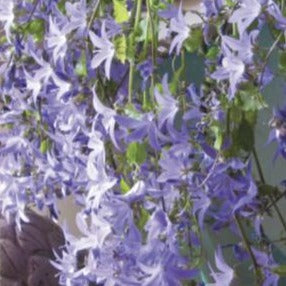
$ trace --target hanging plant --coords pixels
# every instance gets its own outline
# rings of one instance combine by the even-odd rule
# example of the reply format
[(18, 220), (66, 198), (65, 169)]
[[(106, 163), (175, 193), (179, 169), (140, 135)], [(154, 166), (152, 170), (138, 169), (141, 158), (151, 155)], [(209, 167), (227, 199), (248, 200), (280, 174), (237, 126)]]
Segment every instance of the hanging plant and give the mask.
[[(44, 281), (39, 278), (47, 269), (52, 285), (219, 285), (244, 285), (242, 269), (247, 266), (249, 278), (248, 285), (275, 285), (286, 275), (285, 262), (278, 261), (272, 253), (277, 244), (269, 239), (262, 220), (274, 211), (279, 218), (283, 234), (279, 240), (283, 240), (286, 232), (286, 221), (278, 203), (284, 196), (283, 184), (272, 185), (265, 177), (260, 157), (256, 149), (256, 131), (259, 114), (269, 111), (264, 92), (275, 76), (268, 63), (273, 53), (279, 53), (279, 58), (276, 70), (284, 77), (286, 68), (285, 51), (286, 8), (283, 0), (207, 0), (201, 1), (116, 0), (110, 1), (88, 0), (68, 1), (62, 0), (0, 1), (1, 48), (0, 59), (0, 156), (0, 194), (1, 228), (0, 244), (2, 251), (7, 250), (1, 259), (0, 280), (8, 285), (39, 285)], [(56, 245), (51, 244), (46, 254), (37, 256), (37, 282), (30, 282), (30, 270), (20, 269), (34, 254), (18, 257), (22, 250), (17, 237), (36, 238), (35, 243), (43, 243), (42, 233), (36, 231), (42, 222), (33, 211), (49, 213), (60, 239)], [(270, 139), (276, 141), (278, 147), (276, 157), (286, 158), (286, 108), (278, 108), (269, 119)], [(64, 219), (57, 205), (68, 197), (72, 197), (79, 210), (74, 220), (81, 234), (75, 236), (60, 221)], [(211, 249), (208, 240), (209, 235), (217, 236), (225, 232), (231, 233), (232, 237), (226, 244), (222, 236), (220, 242)], [(266, 47), (260, 44), (261, 35), (267, 29), (271, 40)], [(15, 275), (6, 271), (11, 266)], [(4, 233), (13, 232), (13, 237)]]

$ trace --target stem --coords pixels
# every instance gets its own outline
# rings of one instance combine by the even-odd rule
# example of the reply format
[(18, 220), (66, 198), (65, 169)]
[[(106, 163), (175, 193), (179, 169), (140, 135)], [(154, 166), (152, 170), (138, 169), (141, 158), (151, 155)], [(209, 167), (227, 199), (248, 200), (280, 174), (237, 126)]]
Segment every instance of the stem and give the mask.
[(263, 184), (265, 184), (266, 180), (265, 181), (264, 175), (262, 169), (262, 167), (259, 161), (258, 155), (255, 148), (253, 148), (253, 153), (255, 161), (259, 175), (260, 179)]
[(286, 190), (284, 190), (278, 197), (274, 199), (275, 200), (268, 205), (268, 206), (263, 209), (262, 213), (267, 212), (274, 204), (275, 203), (276, 203), (283, 198), (286, 194)]
[(278, 44), (280, 39), (283, 34), (282, 31), (277, 37), (275, 41), (274, 41), (267, 54), (265, 58), (265, 61), (262, 67), (262, 69), (261, 73), (259, 86), (261, 86), (263, 79), (263, 78), (267, 64), (270, 57), (272, 53), (275, 49), (277, 45)]
[(256, 284), (259, 285), (260, 285), (259, 283), (261, 276), (260, 270), (254, 254), (251, 248), (251, 246), (244, 229), (242, 224), (238, 216), (238, 215), (235, 214), (235, 220), (238, 227), (243, 240), (243, 242), (250, 256), (252, 263), (254, 267), (256, 279)]
[(99, 6), (100, 0), (97, 0), (97, 4), (96, 2), (95, 7), (93, 10), (92, 14), (88, 23), (87, 28), (90, 29), (92, 24), (94, 20)]
[[(155, 18), (156, 21), (156, 16), (154, 15), (152, 15), (151, 6), (150, 0), (148, 0), (146, 1), (147, 5), (147, 10), (148, 16), (150, 23), (151, 39), (151, 43), (152, 61), (152, 65), (153, 69), (154, 69), (156, 65), (157, 53), (157, 37), (154, 25), (154, 23), (153, 19)], [(152, 102), (154, 99), (154, 88), (155, 84), (154, 73), (152, 73), (151, 78), (151, 92), (152, 98), (151, 96)]]
[[(142, 0), (138, 0), (137, 3), (135, 18), (134, 23), (134, 30), (133, 32), (130, 40), (131, 40), (130, 46), (135, 48), (135, 39), (136, 33), (138, 29), (140, 19), (141, 15), (142, 5)], [(129, 75), (128, 94), (128, 102), (131, 103), (132, 101), (132, 97), (133, 85), (135, 69), (135, 54), (134, 52), (133, 58), (130, 63)]]
[[(269, 194), (269, 197), (272, 204), (276, 212), (283, 227), (286, 233), (286, 221), (285, 221), (281, 212), (277, 204), (276, 203), (275, 199), (273, 198), (272, 194)], [(254, 147), (253, 149), (253, 153), (257, 168), (259, 175), (260, 178), (262, 183), (265, 184), (265, 178), (263, 174), (262, 167), (261, 165), (256, 151)]]

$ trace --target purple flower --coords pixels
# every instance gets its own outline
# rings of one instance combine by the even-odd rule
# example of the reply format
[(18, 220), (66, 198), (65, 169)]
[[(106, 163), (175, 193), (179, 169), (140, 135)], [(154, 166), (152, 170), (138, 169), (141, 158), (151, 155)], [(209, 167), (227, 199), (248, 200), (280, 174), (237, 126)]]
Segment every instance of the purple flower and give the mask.
[(226, 264), (223, 258), (221, 247), (219, 247), (216, 252), (215, 255), (215, 260), (216, 266), (219, 271), (220, 272), (214, 272), (214, 271), (210, 265), (209, 266), (211, 270), (211, 275), (213, 278), (215, 282), (213, 283), (208, 283), (205, 285), (210, 286), (229, 286), (231, 283), (234, 277), (234, 270)]
[(140, 63), (137, 67), (144, 82), (146, 82), (151, 75), (153, 71), (152, 61), (149, 59), (145, 61)]
[(182, 3), (181, 3), (176, 17), (171, 19), (170, 24), (170, 32), (173, 32), (177, 34), (172, 41), (170, 46), (169, 53), (170, 54), (172, 53), (175, 48), (176, 48), (176, 53), (179, 54), (183, 43), (189, 36), (190, 32), (190, 29), (185, 20), (182, 10)]
[(259, 15), (261, 11), (261, 5), (259, 1), (257, 0), (244, 0), (242, 1), (241, 1), (238, 9), (234, 11), (232, 15), (229, 19), (229, 23), (236, 23), (238, 26), (239, 33), (241, 36), (250, 25)]
[(182, 143), (182, 144), (173, 145), (169, 150), (162, 150), (162, 157), (159, 162), (162, 169), (162, 171), (157, 180), (159, 182), (175, 181), (186, 180), (191, 177), (191, 171), (190, 173), (192, 161), (188, 158), (191, 153), (190, 145), (186, 143), (186, 144)]
[(91, 62), (91, 67), (95, 69), (96, 68), (102, 63), (105, 62), (105, 74), (108, 79), (110, 79), (110, 72), (112, 60), (115, 54), (115, 48), (113, 43), (109, 41), (107, 34), (106, 35), (105, 21), (103, 21), (101, 28), (101, 37), (100, 37), (96, 35), (91, 31), (89, 33), (90, 38), (92, 42), (96, 49), (95, 54)]
[(121, 149), (117, 141), (115, 134), (115, 126), (116, 122), (115, 120), (116, 112), (112, 109), (105, 106), (100, 102), (95, 92), (95, 90), (93, 90), (93, 106), (95, 110), (98, 114), (102, 116), (102, 123), (107, 133), (109, 134), (113, 144), (118, 150), (122, 150)]
[(119, 196), (120, 199), (129, 203), (132, 203), (136, 201), (141, 201), (144, 197), (146, 193), (146, 187), (143, 181), (139, 181), (134, 184), (134, 185), (126, 194), (122, 195)]
[(243, 81), (243, 75), (245, 71), (245, 66), (242, 60), (238, 57), (233, 55), (229, 55), (229, 56), (223, 58), (221, 67), (218, 68), (215, 72), (211, 74), (211, 77), (219, 81), (227, 79), (229, 80), (230, 84), (228, 96), (230, 100), (234, 98), (237, 89), (237, 85), (241, 82)]
[(281, 30), (285, 30), (286, 26), (286, 19), (283, 15), (279, 7), (275, 2), (271, 1), (270, 0), (270, 4), (267, 6), (267, 10), (270, 15), (276, 20), (276, 27)]
[(87, 25), (86, 20), (87, 13), (86, 0), (81, 0), (78, 2), (74, 3), (66, 2), (65, 6), (66, 8), (67, 15), (69, 16), (69, 20), (68, 29), (70, 30), (77, 29), (81, 32), (83, 32), (85, 29)]
[(216, 16), (218, 14), (224, 3), (224, 0), (203, 0), (203, 3), (205, 7), (206, 11), (206, 15), (207, 17)]
[(279, 153), (285, 158), (286, 158), (286, 108), (284, 107), (283, 109), (279, 109), (275, 111), (274, 110), (274, 115), (270, 122), (270, 127), (274, 128), (273, 129), (270, 133), (268, 141), (269, 142), (276, 140), (277, 140), (278, 144), (278, 149), (276, 154), (275, 159)]
[(263, 272), (264, 276), (263, 286), (277, 286), (278, 284), (279, 279), (279, 275), (273, 272), (272, 270), (279, 265), (274, 261), (272, 254), (272, 250), (269, 248), (267, 252), (263, 252), (252, 247), (252, 250), (256, 259), (258, 265), (262, 267)]
[(146, 113), (144, 114), (139, 114), (139, 119), (134, 119), (129, 117), (121, 116), (116, 116), (116, 120), (118, 124), (122, 127), (133, 130), (125, 138), (128, 143), (131, 142), (139, 142), (143, 140), (146, 136), (148, 136), (150, 145), (156, 150), (160, 150), (160, 146), (159, 137), (163, 137), (161, 133), (159, 131), (154, 121), (155, 116), (151, 113)]
[(13, 8), (14, 10), (14, 5), (13, 1), (0, 0), (0, 20), (1, 22), (5, 22), (4, 28), (6, 36), (9, 42), (11, 42), (11, 34), (10, 30), (14, 20), (14, 15)]
[(91, 134), (90, 139), (88, 143), (88, 147), (93, 151), (89, 154), (88, 158), (86, 170), (89, 180), (90, 178), (90, 182), (88, 185), (88, 192), (86, 196), (86, 200), (88, 205), (90, 205), (93, 209), (97, 209), (99, 207), (102, 198), (106, 192), (110, 189), (116, 184), (116, 180), (108, 175), (106, 171), (105, 154), (105, 149), (104, 144), (99, 133), (95, 131)]
[(163, 90), (162, 95), (156, 87), (154, 92), (155, 98), (158, 104), (159, 109), (158, 120), (158, 128), (159, 126), (160, 130), (165, 123), (167, 127), (170, 130), (173, 126), (175, 117), (179, 109), (177, 100), (172, 96), (168, 86), (168, 78), (167, 74), (165, 74), (162, 81), (162, 86)]
[(222, 43), (223, 55), (222, 64), (215, 72), (211, 74), (211, 77), (217, 80), (223, 80), (228, 79), (230, 84), (228, 96), (230, 100), (234, 98), (237, 88), (238, 84), (244, 81), (244, 74), (246, 69), (246, 65), (251, 64), (253, 55), (252, 46), (258, 35), (258, 31), (253, 31), (249, 34), (245, 33), (241, 35), (240, 39), (236, 39), (228, 36), (222, 36)]
[(199, 198), (200, 199), (194, 199), (194, 203), (193, 212), (198, 215), (198, 222), (201, 229), (203, 229), (204, 219), (206, 212), (211, 204), (211, 201), (208, 197), (203, 190), (200, 192), (198, 192)]
[(258, 30), (252, 30), (249, 34), (247, 33), (242, 34), (239, 39), (234, 38), (226, 35), (222, 36), (222, 47), (224, 55), (229, 55), (234, 54), (238, 56), (244, 63), (248, 64), (252, 63), (253, 53), (253, 45), (255, 42), (258, 36), (259, 32)]
[(67, 50), (67, 42), (66, 35), (68, 32), (67, 26), (63, 27), (65, 28), (60, 29), (57, 23), (56, 24), (50, 15), (49, 20), (49, 34), (46, 36), (47, 48), (52, 50), (53, 58), (53, 59), (55, 63), (58, 59), (62, 59), (65, 55)]

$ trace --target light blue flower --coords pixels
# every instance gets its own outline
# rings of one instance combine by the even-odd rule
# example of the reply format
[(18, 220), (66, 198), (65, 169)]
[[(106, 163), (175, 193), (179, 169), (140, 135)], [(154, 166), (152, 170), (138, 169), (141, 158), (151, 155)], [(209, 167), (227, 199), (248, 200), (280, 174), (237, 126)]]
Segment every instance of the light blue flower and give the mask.
[(109, 40), (106, 33), (105, 22), (105, 20), (102, 24), (101, 31), (101, 37), (100, 37), (96, 35), (91, 31), (89, 33), (90, 38), (92, 43), (96, 47), (95, 54), (91, 62), (91, 67), (95, 69), (96, 68), (104, 62), (105, 62), (105, 73), (107, 78), (110, 79), (111, 66), (112, 60), (115, 54), (115, 49), (114, 44), (110, 41)]
[(257, 0), (244, 0), (240, 2), (240, 5), (238, 9), (234, 11), (232, 15), (229, 19), (229, 23), (236, 23), (238, 27), (239, 34), (242, 35), (250, 25), (259, 15), (261, 11), (261, 5), (259, 1)]
[(214, 272), (214, 271), (210, 265), (209, 266), (211, 270), (211, 275), (215, 281), (214, 283), (208, 283), (205, 285), (210, 286), (227, 286), (231, 285), (231, 283), (234, 277), (234, 271), (231, 267), (226, 264), (223, 258), (222, 251), (220, 247), (219, 247), (215, 254), (215, 260), (216, 266), (219, 271), (218, 272)]
[(13, 23), (14, 19), (14, 15), (13, 8), (14, 10), (14, 5), (13, 1), (1, 0), (0, 1), (0, 22), (5, 22), (4, 27), (5, 33), (7, 38), (10, 43), (11, 41), (11, 33), (10, 29)]
[(49, 20), (49, 32), (47, 36), (46, 37), (47, 48), (52, 50), (53, 58), (54, 62), (55, 62), (59, 59), (63, 59), (65, 55), (67, 50), (67, 40), (66, 36), (69, 31), (67, 25), (65, 25), (61, 30), (57, 22), (56, 24), (50, 15)]
[(185, 20), (184, 16), (182, 12), (182, 4), (181, 4), (178, 11), (177, 17), (171, 19), (170, 24), (170, 32), (173, 32), (177, 34), (172, 41), (172, 42), (170, 46), (169, 54), (171, 54), (176, 47), (176, 52), (178, 55), (180, 51), (183, 43), (189, 36), (190, 31), (190, 27), (187, 24)]

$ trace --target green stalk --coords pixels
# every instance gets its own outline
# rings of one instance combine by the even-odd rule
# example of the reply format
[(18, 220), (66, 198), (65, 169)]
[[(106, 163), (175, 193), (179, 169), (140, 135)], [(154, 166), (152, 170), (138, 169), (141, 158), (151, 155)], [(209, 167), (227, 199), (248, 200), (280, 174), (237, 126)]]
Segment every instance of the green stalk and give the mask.
[(256, 280), (256, 285), (259, 286), (261, 282), (261, 272), (259, 266), (257, 262), (254, 254), (251, 248), (251, 246), (244, 229), (242, 224), (238, 216), (239, 215), (235, 215), (235, 220), (238, 227), (245, 246), (249, 255), (250, 255), (251, 260), (254, 267), (255, 274)]
[(97, 3), (96, 3), (91, 16), (89, 20), (88, 25), (87, 24), (88, 29), (90, 29), (96, 16), (97, 11), (99, 6), (100, 0), (98, 0)]
[[(273, 206), (284, 229), (286, 233), (286, 221), (285, 221), (281, 212), (272, 194), (269, 194), (269, 196), (271, 203)], [(253, 153), (255, 161), (259, 175), (260, 179), (263, 184), (267, 183), (266, 182), (259, 159), (256, 151), (254, 147), (253, 149)]]
[[(130, 46), (135, 49), (135, 38), (137, 30), (138, 30), (142, 7), (142, 0), (138, 0), (137, 2), (135, 18), (134, 22), (134, 26), (133, 28), (134, 30), (131, 36), (130, 42)], [(133, 87), (135, 68), (135, 54), (137, 53), (134, 53), (133, 58), (130, 62), (129, 76), (128, 93), (128, 103), (132, 103), (132, 97)]]
[[(157, 35), (156, 33), (154, 23), (154, 19), (157, 23), (157, 17), (153, 14), (152, 16), (151, 5), (151, 0), (147, 0), (146, 2), (147, 6), (147, 10), (148, 18), (150, 22), (151, 39), (151, 45), (152, 61), (152, 65), (154, 69), (156, 67), (157, 51)], [(152, 73), (151, 78), (151, 93), (150, 91), (151, 96), (151, 100), (154, 101), (154, 90), (155, 84), (154, 73)]]
[[(181, 53), (181, 65), (182, 69), (183, 77), (182, 85), (180, 85), (180, 89), (184, 89), (183, 90), (183, 91), (181, 90), (180, 90), (180, 94), (182, 105), (183, 111), (186, 111), (186, 105), (185, 94), (184, 94), (186, 82), (186, 72), (185, 55), (185, 50), (183, 49)], [(183, 88), (182, 86), (183, 84)]]

